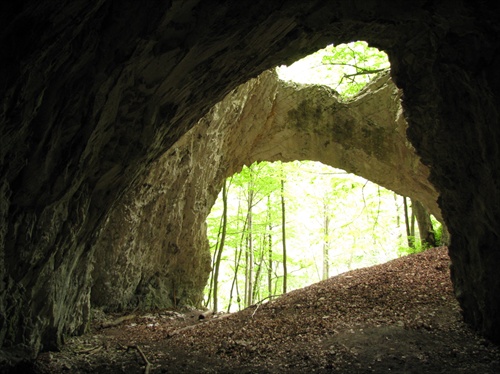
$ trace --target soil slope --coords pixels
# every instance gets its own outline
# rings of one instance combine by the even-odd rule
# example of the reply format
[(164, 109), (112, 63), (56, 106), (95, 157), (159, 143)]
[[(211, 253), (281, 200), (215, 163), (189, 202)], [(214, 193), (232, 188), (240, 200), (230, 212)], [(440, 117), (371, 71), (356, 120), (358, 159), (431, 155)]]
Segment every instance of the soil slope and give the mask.
[(436, 248), (376, 266), (348, 272), (302, 289), (291, 292), (267, 303), (254, 305), (240, 312), (229, 315), (213, 315), (199, 311), (158, 311), (154, 313), (108, 316), (95, 312), (92, 333), (71, 339), (61, 352), (47, 352), (39, 356), (34, 369), (39, 373), (300, 373), (480, 373), (500, 373), (500, 348), (472, 332), (462, 321), (459, 307), (453, 295), (449, 272), (449, 259), (446, 248)]

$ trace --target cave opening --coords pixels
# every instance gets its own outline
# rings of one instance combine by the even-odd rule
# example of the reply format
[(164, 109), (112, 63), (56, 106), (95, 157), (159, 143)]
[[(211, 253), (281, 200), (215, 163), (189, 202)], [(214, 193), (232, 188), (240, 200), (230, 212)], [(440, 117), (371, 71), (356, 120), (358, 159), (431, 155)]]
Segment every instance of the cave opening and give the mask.
[[(110, 311), (138, 308), (146, 309), (190, 305), (202, 305), (206, 283), (212, 281), (209, 275), (215, 261), (209, 250), (205, 221), (226, 177), (241, 169), (242, 165), (251, 165), (256, 161), (271, 161), (314, 160), (365, 178), (363, 193), (367, 190), (368, 180), (404, 196), (414, 197), (439, 219), (440, 212), (436, 202), (438, 196), (427, 179), (428, 171), (421, 163), (406, 138), (407, 125), (402, 114), (400, 90), (390, 81), (388, 55), (360, 41), (334, 47), (329, 46), (298, 62), (299, 67), (290, 66), (294, 73), (283, 67), (267, 71), (236, 88), (223, 98), (161, 157), (154, 163), (141, 184), (124, 197), (122, 202), (112, 213), (95, 246), (95, 262), (101, 264), (93, 269), (92, 306)], [(314, 273), (291, 269), (296, 278), (318, 280), (317, 272), (332, 274), (361, 266), (368, 266), (397, 256), (397, 251), (403, 247), (404, 236), (391, 233), (379, 234), (387, 239), (395, 237), (392, 255), (383, 254), (364, 256), (352, 253), (349, 266), (326, 264), (332, 271), (319, 270), (320, 265), (310, 266)], [(364, 240), (373, 240), (373, 236), (340, 234), (352, 241), (343, 240), (345, 245), (355, 249)], [(357, 211), (366, 211), (366, 200), (361, 193), (363, 204)], [(375, 245), (387, 251), (388, 245), (375, 241)], [(274, 288), (278, 289), (280, 276), (276, 273)], [(301, 287), (307, 283), (301, 281), (288, 287)], [(401, 210), (402, 203), (395, 202), (391, 204)], [(377, 215), (372, 231), (380, 222)], [(415, 237), (418, 229), (406, 235)], [(375, 187), (379, 198), (382, 187)], [(399, 217), (399, 225), (406, 221)], [(340, 244), (330, 244), (340, 249)], [(303, 263), (298, 268), (307, 268)]]
[(336, 45), (331, 44), (289, 65), (281, 65), (276, 68), (279, 78), (285, 81), (290, 81), (302, 84), (308, 84), (325, 85), (331, 87), (345, 99), (349, 99), (359, 93), (361, 89), (373, 80), (378, 74), (390, 71), (390, 63), (388, 55), (383, 51), (371, 46), (366, 41), (355, 41)]
[[(403, 255), (439, 245), (441, 237), (441, 223), (416, 199), (404, 197), (368, 180), (381, 180), (376, 166), (370, 178), (364, 179), (351, 165), (350, 172), (325, 165), (338, 165), (344, 151), (340, 149), (341, 155), (330, 159), (318, 156), (319, 161), (262, 163), (244, 162), (243, 170), (227, 179), (207, 219), (207, 230), (211, 251), (211, 270), (204, 296), (204, 305), (213, 309), (239, 310), (259, 299), (275, 298), (283, 291), (299, 288), (349, 270), (385, 262)], [(290, 81), (294, 91), (301, 91), (301, 85), (316, 87), (327, 86), (339, 102), (357, 102), (357, 96), (371, 96), (369, 88), (363, 95), (359, 95), (361, 90), (389, 72), (390, 66), (387, 54), (360, 41), (335, 46), (330, 45), (288, 66), (276, 67), (277, 78), (286, 86)], [(280, 226), (272, 216), (271, 205), (280, 203), (271, 195), (280, 191), (276, 177), (284, 174), (287, 169), (287, 177), (291, 182), (292, 192), (280, 195), (292, 201), (294, 212)], [(273, 156), (263, 155), (263, 151), (254, 152), (256, 160), (275, 160), (290, 161), (298, 156), (283, 155), (292, 151), (293, 145)], [(394, 110), (376, 106), (361, 114), (359, 121), (376, 127), (376, 113)], [(273, 139), (272, 134), (264, 132), (259, 138), (260, 148), (284, 147), (279, 139)], [(362, 130), (364, 136), (377, 148), (379, 143), (402, 142), (401, 137), (389, 140), (371, 136), (372, 128)], [(420, 217), (425, 216), (425, 226), (416, 225), (415, 212), (421, 206)], [(288, 257), (279, 253), (278, 246), (286, 242), (290, 248)], [(290, 270), (287, 281), (278, 272), (279, 263), (283, 268), (282, 273), (288, 272), (284, 264), (289, 262)], [(355, 133), (357, 124), (349, 120), (344, 132)], [(314, 130), (316, 117), (300, 119), (311, 123), (307, 125)], [(342, 176), (341, 181), (325, 180), (325, 175)], [(263, 200), (260, 207), (252, 205), (260, 193)], [(326, 128), (330, 136), (337, 137), (338, 129)], [(388, 120), (396, 122), (404, 117), (399, 113)], [(312, 202), (321, 190), (323, 197), (320, 202)], [(264, 272), (268, 278), (266, 287), (257, 285), (264, 280)], [(397, 179), (397, 166), (389, 170)], [(401, 112), (399, 95), (395, 102)], [(419, 230), (428, 234), (432, 240), (420, 234)], [(248, 222), (250, 216), (261, 222)], [(256, 191), (259, 185), (267, 192)], [(243, 205), (247, 206), (246, 214), (241, 211)], [(322, 226), (318, 229), (318, 217)], [(280, 204), (286, 205), (283, 197)], [(240, 192), (227, 192), (236, 189)], [(405, 132), (400, 133), (406, 139)], [(344, 205), (349, 201), (351, 206)]]
[[(423, 251), (431, 246), (420, 232), (416, 220), (419, 207), (418, 203), (356, 175), (315, 161), (282, 162), (255, 162), (227, 179), (207, 219), (207, 235), (210, 245), (212, 270), (205, 290), (204, 306), (229, 313), (243, 309), (255, 303), (275, 298), (283, 293), (306, 286), (351, 270), (380, 264), (406, 255)], [(443, 227), (432, 215), (426, 214), (436, 238), (432, 246), (439, 246)]]

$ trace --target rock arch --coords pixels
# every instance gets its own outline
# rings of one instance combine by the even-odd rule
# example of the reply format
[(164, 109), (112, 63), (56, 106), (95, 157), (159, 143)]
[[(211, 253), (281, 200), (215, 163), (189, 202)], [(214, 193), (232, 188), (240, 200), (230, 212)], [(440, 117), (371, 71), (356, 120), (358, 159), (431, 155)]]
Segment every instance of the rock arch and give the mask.
[(96, 241), (113, 206), (130, 189), (138, 186), (149, 167), (231, 90), (275, 65), (290, 62), (328, 44), (363, 39), (389, 54), (394, 82), (403, 90), (403, 105), (409, 125), (408, 134), (423, 163), (430, 167), (430, 179), (440, 194), (439, 205), (453, 239), (450, 248), (454, 286), (466, 320), (487, 336), (500, 342), (499, 255), (499, 123), (498, 104), (500, 95), (499, 10), (497, 4), (464, 2), (338, 1), (332, 2), (287, 0), (282, 2), (256, 1), (223, 2), (217, 1), (102, 1), (43, 2), (31, 1), (2, 4), (1, 63), (0, 212), (0, 341), (3, 363), (33, 357), (41, 349), (57, 348), (66, 334), (82, 332), (88, 322), (91, 271)]
[(324, 86), (303, 86), (280, 81), (274, 71), (267, 71), (232, 91), (205, 116), (164, 155), (152, 167), (143, 183), (129, 193), (110, 216), (108, 223), (96, 244), (95, 261), (101, 266), (94, 268), (92, 298), (93, 305), (107, 308), (170, 307), (180, 303), (196, 303), (200, 301), (208, 275), (210, 263), (205, 221), (225, 179), (247, 165), (257, 161), (271, 161), (314, 160), (355, 173), (400, 193), (424, 202), (436, 217), (442, 217), (437, 202), (438, 193), (428, 180), (429, 169), (420, 162), (413, 148), (406, 139), (407, 124), (402, 115), (399, 92), (386, 73), (374, 81), (355, 98), (346, 102), (341, 101), (336, 92)]

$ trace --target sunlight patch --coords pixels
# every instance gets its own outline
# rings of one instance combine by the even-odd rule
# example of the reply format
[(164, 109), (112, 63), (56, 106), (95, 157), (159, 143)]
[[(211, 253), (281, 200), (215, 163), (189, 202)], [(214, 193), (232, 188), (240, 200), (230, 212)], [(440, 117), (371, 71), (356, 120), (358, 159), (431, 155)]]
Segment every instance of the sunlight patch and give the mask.
[(369, 47), (367, 43), (363, 41), (359, 41), (346, 44), (341, 44), (336, 46), (330, 45), (288, 66), (281, 66), (277, 68), (279, 78), (285, 81), (290, 81), (305, 84), (318, 84), (330, 86), (345, 97), (349, 97), (353, 96), (357, 93), (368, 83), (379, 74), (390, 69), (390, 65), (387, 54), (375, 48)]

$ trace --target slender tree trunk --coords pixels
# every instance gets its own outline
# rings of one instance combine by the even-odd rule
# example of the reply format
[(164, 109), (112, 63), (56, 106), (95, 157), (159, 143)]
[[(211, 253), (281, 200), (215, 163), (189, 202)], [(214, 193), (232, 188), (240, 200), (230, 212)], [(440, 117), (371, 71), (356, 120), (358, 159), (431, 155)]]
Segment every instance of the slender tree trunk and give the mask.
[[(396, 227), (399, 229), (401, 223), (400, 214), (400, 206), (398, 203), (398, 196), (395, 192), (394, 195), (394, 199), (396, 211)], [(402, 237), (400, 230), (398, 230), (398, 242), (399, 244)]]
[[(238, 247), (235, 253), (234, 268), (234, 274), (231, 286), (228, 306), (227, 313), (229, 313), (231, 306), (233, 297), (233, 293), (236, 288), (238, 306), (240, 306), (240, 302), (239, 291), (237, 282), (239, 267), (240, 267), (241, 259), (243, 251), (243, 244), (245, 236), (245, 229), (247, 224), (246, 217), (241, 232), (240, 242)], [(237, 216), (238, 228), (239, 230), (239, 225), (241, 214), (241, 194), (238, 201), (238, 212)]]
[(282, 222), (282, 236), (283, 270), (283, 293), (287, 292), (287, 260), (286, 237), (286, 211), (285, 207), (284, 186), (285, 182), (282, 176), (281, 183), (281, 200)]
[(419, 230), (420, 236), (421, 241), (424, 246), (429, 247), (436, 247), (436, 240), (429, 212), (427, 210), (422, 204), (422, 203), (416, 200), (412, 200), (412, 209), (415, 214)]
[[(215, 268), (216, 261), (218, 250), (220, 246), (221, 235), (222, 233), (224, 222), (224, 215), (225, 214), (221, 215), (220, 221), (218, 229), (217, 240), (213, 254), (211, 263), (211, 267), (212, 269), (210, 273), (209, 288), (207, 298), (205, 303), (205, 307), (208, 307), (211, 301), (213, 301), (212, 293), (214, 288)], [(226, 180), (225, 182), (224, 180), (224, 188), (225, 186)]]
[(227, 229), (227, 211), (228, 207), (227, 200), (227, 181), (224, 181), (223, 186), (222, 194), (223, 202), (222, 225), (221, 236), (218, 248), (217, 255), (215, 263), (213, 282), (213, 311), (216, 312), (218, 311), (218, 280), (221, 260), (224, 247)]
[(323, 205), (324, 211), (323, 210), (324, 215), (324, 230), (323, 253), (323, 270), (322, 279), (324, 280), (329, 277), (329, 258), (330, 238), (329, 229), (330, 221), (328, 205), (325, 200)]
[[(250, 230), (248, 237), (248, 244), (247, 248), (248, 250), (248, 290), (247, 297), (248, 297), (247, 301), (246, 306), (252, 305), (253, 301), (252, 288), (253, 290), (253, 266), (254, 258), (253, 249), (254, 251), (253, 244), (253, 236)], [(249, 228), (251, 231), (252, 227), (252, 218), (250, 218), (249, 224)]]
[(272, 289), (272, 275), (273, 261), (272, 257), (273, 253), (272, 246), (272, 233), (271, 210), (271, 203), (270, 196), (268, 196), (268, 240), (267, 244), (268, 248), (268, 260), (267, 275), (268, 295), (271, 300), (273, 294)]
[(413, 244), (413, 247), (416, 251), (417, 247), (417, 239), (415, 229), (415, 223), (416, 219), (415, 218), (415, 214), (412, 206), (410, 217), (410, 237)]
[(232, 280), (229, 299), (227, 310), (227, 313), (231, 312), (230, 311), (231, 306), (233, 297), (233, 293), (236, 286), (237, 295), (237, 299), (238, 305), (240, 301), (239, 299), (239, 295), (237, 285), (238, 270), (239, 270), (240, 263), (243, 250), (241, 244), (239, 248), (240, 249), (235, 252), (235, 265), (234, 276)]
[(255, 278), (254, 279), (252, 296), (253, 298), (252, 304), (254, 300), (259, 300), (260, 288), (259, 286), (261, 282), (260, 282), (262, 266), (264, 261), (265, 238), (265, 234), (264, 234), (262, 240), (261, 250), (259, 256), (258, 262), (256, 264)]
[[(208, 307), (212, 300), (213, 283), (214, 279), (214, 268), (215, 258), (217, 251), (218, 246), (218, 242), (217, 240), (213, 254), (211, 264), (211, 269), (209, 281), (208, 293), (207, 298), (205, 303), (205, 307)], [(220, 231), (220, 227), (219, 225), (219, 229)]]
[(407, 236), (408, 246), (413, 249), (415, 248), (414, 241), (414, 236), (413, 238), (411, 234), (410, 223), (410, 219), (408, 211), (407, 197), (403, 197), (404, 208), (405, 222)]
[(412, 203), (411, 215), (410, 222), (410, 234), (414, 241), (414, 244), (416, 239), (415, 226), (415, 220), (416, 220), (414, 208), (413, 206), (413, 202), (410, 198), (410, 200)]
[(248, 307), (249, 281), (249, 260), (248, 237), (248, 233), (246, 233), (245, 248), (245, 277), (244, 298), (244, 307)]
[(252, 214), (253, 200), (253, 183), (250, 183), (248, 191), (248, 202), (247, 237), (246, 260), (246, 273), (245, 302), (245, 306), (252, 305), (253, 301), (252, 293), (253, 287), (253, 237), (252, 233), (253, 229), (253, 218)]
[(267, 277), (268, 295), (271, 300), (273, 294), (272, 289), (272, 272), (273, 262), (272, 257), (273, 253), (272, 249), (272, 245), (271, 238), (272, 240), (271, 234), (269, 234), (268, 249), (268, 262)]

